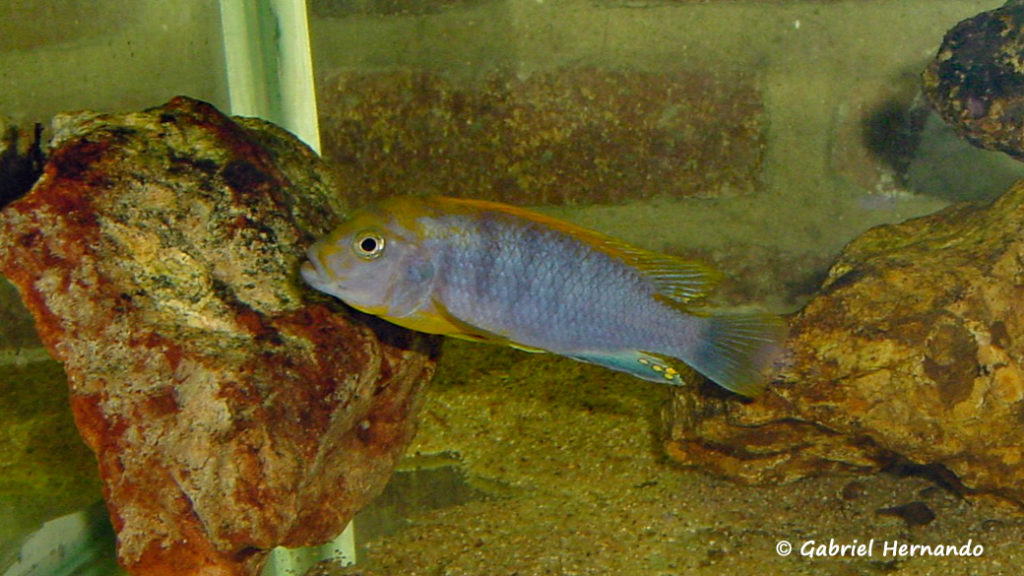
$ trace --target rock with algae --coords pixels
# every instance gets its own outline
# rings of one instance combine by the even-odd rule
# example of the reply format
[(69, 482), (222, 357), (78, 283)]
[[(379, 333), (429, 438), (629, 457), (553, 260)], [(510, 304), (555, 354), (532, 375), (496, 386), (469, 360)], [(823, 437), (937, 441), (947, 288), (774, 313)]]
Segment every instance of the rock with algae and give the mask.
[(982, 13), (961, 22), (946, 34), (938, 54), (923, 74), (923, 91), (932, 106), (963, 138), (982, 148), (1002, 151), (1019, 160), (1024, 160), (1024, 60), (1021, 56), (1024, 51), (1024, 0), (1011, 0), (1000, 8)]
[(989, 207), (961, 205), (897, 225), (874, 228), (851, 243), (831, 269), (820, 293), (792, 318), (786, 357), (766, 394), (752, 403), (681, 391), (668, 413), (667, 451), (675, 460), (753, 482), (783, 481), (820, 473), (873, 470), (895, 464), (930, 470), (968, 492), (992, 493), (1024, 504), (1024, 374), (1024, 308), (1024, 185), (1022, 181)]
[(257, 573), (271, 547), (319, 544), (337, 534), (360, 507), (382, 489), (396, 460), (415, 432), (410, 413), (434, 367), (430, 342), (409, 332), (357, 322), (300, 287), (295, 271), (305, 245), (330, 227), (342, 209), (334, 198), (332, 176), (315, 155), (288, 134), (259, 120), (231, 120), (204, 103), (179, 97), (162, 107), (120, 116), (81, 115), (65, 118), (42, 176), (31, 192), (0, 211), (0, 270), (18, 289), (35, 318), (42, 341), (67, 370), (72, 408), (79, 431), (97, 456), (109, 510), (118, 533), (119, 560), (134, 574), (236, 575)]

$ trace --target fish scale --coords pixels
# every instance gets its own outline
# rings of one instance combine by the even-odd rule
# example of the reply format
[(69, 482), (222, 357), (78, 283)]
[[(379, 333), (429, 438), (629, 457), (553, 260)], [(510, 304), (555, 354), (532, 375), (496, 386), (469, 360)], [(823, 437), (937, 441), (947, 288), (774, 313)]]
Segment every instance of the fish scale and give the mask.
[[(493, 332), (506, 334), (514, 339), (527, 339), (539, 343), (545, 339), (544, 348), (569, 347), (584, 342), (594, 342), (596, 333), (609, 327), (595, 324), (595, 314), (587, 309), (601, 302), (601, 292), (587, 289), (608, 278), (596, 277), (598, 272), (607, 277), (609, 268), (589, 265), (597, 254), (555, 232), (524, 229), (518, 235), (510, 223), (493, 222), (491, 226), (482, 226), (476, 231), (481, 240), (476, 246), (460, 245), (451, 249), (461, 252), (450, 259), (460, 264), (445, 272), (452, 273), (461, 266), (477, 270), (477, 274), (465, 275), (475, 281), (459, 283), (461, 290), (451, 292), (445, 300), (449, 310), (456, 314), (469, 315), (472, 308), (483, 304), (495, 312), (482, 318), (481, 327)], [(584, 265), (578, 274), (568, 275), (561, 271), (574, 260)], [(496, 258), (488, 258), (493, 254), (494, 246), (498, 246)], [(443, 254), (445, 247), (439, 246), (438, 253)], [(571, 303), (589, 304), (587, 306), (571, 305)], [(589, 322), (584, 322), (581, 316), (589, 318)]]

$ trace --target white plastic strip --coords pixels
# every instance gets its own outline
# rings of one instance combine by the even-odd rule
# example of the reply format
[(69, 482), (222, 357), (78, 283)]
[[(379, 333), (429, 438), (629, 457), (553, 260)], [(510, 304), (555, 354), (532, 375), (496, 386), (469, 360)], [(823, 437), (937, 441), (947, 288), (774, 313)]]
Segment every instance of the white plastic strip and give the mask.
[(231, 111), (234, 115), (257, 117), (273, 122), (294, 134), (319, 153), (320, 147), (315, 88), (307, 12), (304, 0), (264, 0), (255, 2), (242, 0), (220, 0), (226, 71)]

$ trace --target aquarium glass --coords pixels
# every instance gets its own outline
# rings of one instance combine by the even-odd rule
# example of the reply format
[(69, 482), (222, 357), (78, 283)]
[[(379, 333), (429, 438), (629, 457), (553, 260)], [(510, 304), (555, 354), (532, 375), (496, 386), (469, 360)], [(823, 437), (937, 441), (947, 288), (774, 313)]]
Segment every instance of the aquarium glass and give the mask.
[[(726, 306), (756, 305), (782, 314), (796, 311), (814, 294), (843, 245), (872, 227), (931, 213), (957, 201), (991, 201), (1024, 173), (1016, 160), (966, 145), (927, 107), (920, 93), (920, 73), (934, 56), (945, 33), (959, 21), (1002, 4), (998, 1), (520, 0), (309, 0), (322, 153), (344, 176), (343, 195), (354, 208), (396, 194), (459, 196), (527, 206), (659, 252), (710, 263), (727, 277), (715, 303)], [(421, 415), (420, 434), (387, 492), (356, 520), (360, 563), (332, 574), (595, 574), (842, 573), (843, 569), (888, 570), (854, 562), (802, 566), (776, 552), (777, 541), (824, 534), (861, 535), (900, 532), (899, 524), (851, 508), (841, 494), (849, 481), (831, 479), (778, 487), (746, 488), (671, 466), (660, 453), (661, 417), (671, 391), (564, 359), (448, 340)], [(892, 490), (913, 496), (918, 481), (885, 477), (845, 489), (871, 498)], [(966, 526), (931, 527), (930, 537), (942, 539)], [(991, 564), (973, 563), (971, 572), (994, 570)]]
[[(723, 283), (708, 305), (794, 314), (816, 293), (843, 246), (872, 227), (900, 222), (962, 202), (990, 202), (1024, 174), (1019, 161), (969, 146), (929, 110), (920, 92), (920, 74), (956, 22), (1004, 4), (998, 0), (340, 0), (272, 1), (9, 0), (0, 5), (0, 128), (49, 137), (54, 116), (65, 111), (123, 112), (157, 106), (180, 94), (203, 100), (226, 112), (269, 119), (298, 135), (336, 169), (344, 204), (352, 209), (395, 195), (441, 195), (496, 201), (537, 210), (656, 252), (704, 263), (722, 272)], [(964, 500), (948, 477), (895, 458), (885, 474), (830, 476), (753, 487), (679, 465), (663, 442), (675, 398), (671, 388), (556, 356), (448, 339), (419, 410), (419, 432), (384, 492), (354, 520), (358, 561), (350, 567), (326, 558), (310, 575), (618, 574), (624, 576), (694, 574), (1003, 573), (1024, 561), (1020, 512), (990, 499)], [(0, 277), (0, 576), (119, 573), (94, 458), (75, 432), (62, 367), (45, 352), (14, 287)], [(880, 548), (890, 541), (983, 544), (982, 557), (885, 559)], [(329, 554), (306, 550), (302, 562), (270, 561), (269, 574), (296, 574)], [(878, 546), (873, 554), (830, 552), (831, 541)], [(826, 545), (816, 557), (784, 548), (814, 540)]]
[(4, 87), (0, 99), (1, 113), (20, 121), (45, 121), (58, 112), (88, 109), (103, 112), (146, 108), (162, 103), (179, 94), (186, 94), (226, 108), (228, 103), (218, 2), (210, 0), (192, 0), (180, 2), (140, 2), (129, 0), (38, 2), (27, 0), (9, 0), (3, 4), (0, 22), (0, 74)]
[[(51, 118), (67, 111), (126, 112), (155, 106), (184, 93), (227, 109), (228, 97), (218, 3), (210, 0), (163, 2), (118, 0), (39, 2), (28, 0), (7, 0), (0, 4), (0, 123), (5, 137), (20, 128), (23, 146), (38, 122), (43, 140), (51, 135)], [(12, 285), (0, 277), (0, 574), (15, 576), (74, 574), (103, 576), (116, 573), (112, 533), (103, 505), (95, 458), (78, 436), (68, 406), (68, 393), (62, 368), (42, 348), (29, 317)]]

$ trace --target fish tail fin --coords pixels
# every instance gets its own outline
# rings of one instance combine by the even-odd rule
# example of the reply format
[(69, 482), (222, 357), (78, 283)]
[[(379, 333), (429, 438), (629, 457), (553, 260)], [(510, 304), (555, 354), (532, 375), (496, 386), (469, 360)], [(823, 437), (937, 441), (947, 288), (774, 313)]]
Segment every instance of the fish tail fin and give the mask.
[(737, 314), (705, 317), (699, 345), (683, 358), (693, 368), (722, 387), (748, 397), (753, 397), (763, 391), (765, 385), (762, 372), (781, 352), (786, 331), (783, 319), (769, 314)]

